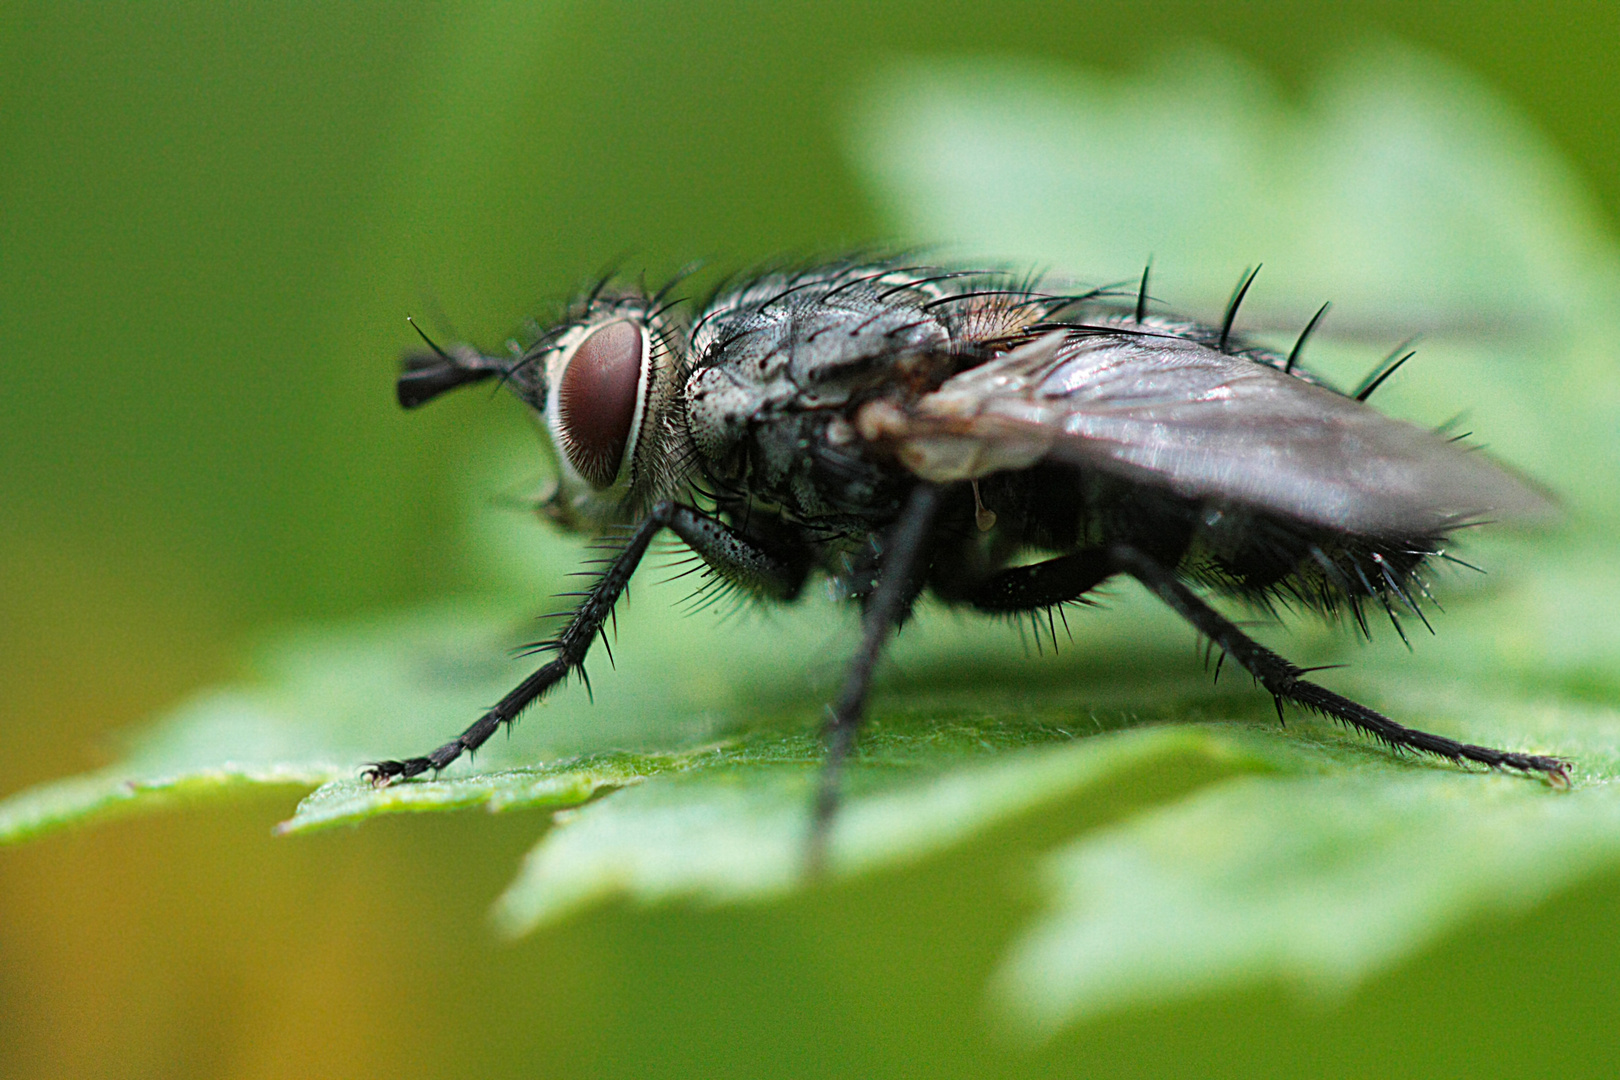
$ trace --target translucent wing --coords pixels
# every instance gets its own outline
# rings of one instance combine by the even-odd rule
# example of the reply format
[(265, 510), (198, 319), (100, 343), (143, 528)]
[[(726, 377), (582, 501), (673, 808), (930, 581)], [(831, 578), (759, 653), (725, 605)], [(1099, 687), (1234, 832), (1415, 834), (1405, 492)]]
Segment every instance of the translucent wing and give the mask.
[(867, 435), (890, 439), (911, 471), (937, 481), (969, 479), (1051, 458), (1155, 483), (1190, 497), (1247, 505), (1363, 535), (1433, 535), (1468, 520), (1545, 517), (1556, 509), (1551, 498), (1479, 453), (1410, 423), (1385, 417), (1369, 406), (1266, 365), (1175, 335), (1098, 328), (1059, 330), (950, 379), (906, 414), (886, 407), (861, 418)]

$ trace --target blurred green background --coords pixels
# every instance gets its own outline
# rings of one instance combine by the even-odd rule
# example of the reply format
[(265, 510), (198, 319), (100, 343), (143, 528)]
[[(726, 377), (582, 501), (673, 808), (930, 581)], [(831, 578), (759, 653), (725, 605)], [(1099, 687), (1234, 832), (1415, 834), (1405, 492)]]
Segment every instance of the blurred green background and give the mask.
[[(700, 255), (726, 265), (896, 236), (904, 229), (862, 181), (847, 152), (860, 88), (913, 57), (1032, 62), (1132, 73), (1168, 47), (1210, 42), (1242, 56), (1294, 93), (1347, 47), (1392, 38), (1462, 65), (1518, 104), (1593, 188), (1606, 228), (1620, 218), (1620, 9), (1609, 3), (1430, 5), (1119, 3), (881, 4), (12, 4), (0, 22), (0, 340), (5, 350), (0, 418), (0, 795), (109, 761), (121, 730), (197, 687), (233, 678), (243, 649), (269, 628), (349, 617), (479, 587), (460, 526), (479, 452), (524, 420), (475, 393), (408, 417), (391, 405), (391, 373), (414, 312), (430, 326), (490, 344), (610, 263), (663, 274)], [(1271, 989), (1139, 1010), (1010, 1056), (981, 1016), (980, 986), (1017, 914), (939, 899), (990, 870), (966, 859), (769, 908), (706, 912), (612, 908), (508, 946), (487, 932), (484, 912), (538, 827), (527, 815), (381, 821), (362, 831), (275, 842), (266, 834), (297, 793), (118, 823), (0, 852), (0, 1073), (19, 1076), (695, 1075), (1364, 1075), (1610, 1071), (1620, 945), (1595, 945), (1591, 927), (1613, 925), (1617, 882), (1596, 883), (1522, 919), (1477, 927), (1339, 1002), (1308, 1003)], [(1505, 966), (1519, 939), (1538, 943), (1532, 963)]]

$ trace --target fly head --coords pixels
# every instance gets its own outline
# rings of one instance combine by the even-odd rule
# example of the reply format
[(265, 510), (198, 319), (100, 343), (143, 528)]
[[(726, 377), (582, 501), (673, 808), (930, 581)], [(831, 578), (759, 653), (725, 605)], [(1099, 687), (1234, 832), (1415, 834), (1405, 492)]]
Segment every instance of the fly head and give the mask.
[(543, 513), (566, 528), (587, 531), (639, 519), (652, 504), (677, 492), (684, 485), (683, 464), (691, 460), (685, 425), (674, 413), (682, 406), (677, 392), (684, 328), (671, 322), (648, 295), (631, 292), (614, 295), (591, 294), (576, 304), (563, 321), (536, 334), (533, 343), (513, 357), (488, 356), (464, 344), (407, 359), (398, 383), (398, 397), (405, 407), (415, 407), (451, 389), (496, 377), (531, 409), (548, 434), (556, 479), (538, 502)]

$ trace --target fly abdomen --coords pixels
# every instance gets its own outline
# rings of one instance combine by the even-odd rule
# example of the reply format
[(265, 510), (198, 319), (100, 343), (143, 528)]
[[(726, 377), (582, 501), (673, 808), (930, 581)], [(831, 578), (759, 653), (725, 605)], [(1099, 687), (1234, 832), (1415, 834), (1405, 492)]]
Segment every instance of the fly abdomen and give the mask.
[(1370, 631), (1362, 605), (1370, 601), (1385, 609), (1405, 637), (1396, 614), (1406, 612), (1426, 622), (1418, 603), (1428, 596), (1426, 565), (1444, 546), (1444, 537), (1373, 537), (1329, 529), (1237, 507), (1206, 507), (1181, 572), (1195, 581), (1269, 611), (1279, 603), (1330, 617), (1347, 616), (1364, 635)]

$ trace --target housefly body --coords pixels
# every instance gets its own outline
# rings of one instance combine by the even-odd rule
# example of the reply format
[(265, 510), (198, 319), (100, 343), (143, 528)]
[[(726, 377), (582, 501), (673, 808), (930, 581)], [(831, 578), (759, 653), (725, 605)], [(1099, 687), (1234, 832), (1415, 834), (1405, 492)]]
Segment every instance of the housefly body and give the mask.
[(818, 573), (863, 607), (862, 634), (826, 726), (826, 761), (815, 809), (812, 851), (820, 851), (881, 648), (925, 590), (946, 603), (994, 614), (1040, 612), (1076, 602), (1113, 576), (1133, 577), (1273, 696), (1344, 722), (1389, 746), (1568, 782), (1568, 763), (1556, 758), (1473, 745), (1407, 727), (1304, 678), (1307, 672), (1253, 640), (1202, 597), (1212, 592), (1267, 610), (1280, 603), (1366, 627), (1368, 609), (1423, 619), (1427, 574), (1456, 530), (1480, 521), (1545, 517), (1553, 502), (1532, 485), (1442, 434), (1384, 416), (1364, 402), (1377, 380), (1352, 395), (1335, 391), (1282, 355), (1248, 343), (1231, 329), (1249, 274), (1217, 327), (1150, 311), (1145, 272), (1139, 289), (1072, 293), (1005, 273), (855, 260), (761, 273), (726, 285), (692, 309), (644, 289), (605, 282), (507, 357), (461, 345), (409, 358), (397, 384), (400, 403), (411, 408), (455, 387), (498, 378), (544, 421), (558, 474), (543, 511), (563, 528), (608, 537), (612, 555), (546, 650), (551, 658), (454, 739), (425, 756), (377, 762), (366, 773), (378, 785), (443, 769), (580, 667), (653, 538), (669, 529), (718, 577), (759, 598), (792, 601)]

